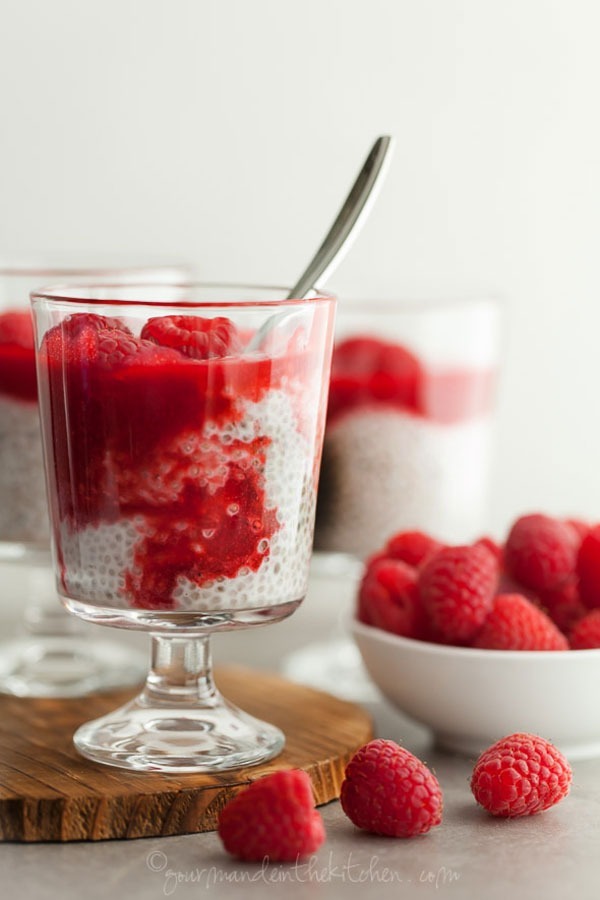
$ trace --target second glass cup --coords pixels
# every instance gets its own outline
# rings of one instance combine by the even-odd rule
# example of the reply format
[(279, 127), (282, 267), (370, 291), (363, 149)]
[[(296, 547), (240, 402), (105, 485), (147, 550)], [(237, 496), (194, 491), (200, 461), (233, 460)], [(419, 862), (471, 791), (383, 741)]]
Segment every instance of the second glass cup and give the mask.
[(472, 540), (486, 525), (494, 406), (499, 344), (499, 307), (494, 299), (419, 302), (341, 302), (336, 331), (315, 543), (316, 550), (352, 553), (362, 559), (381, 548), (395, 530), (421, 530), (449, 543)]
[[(315, 536), (314, 576), (326, 578), (334, 571), (342, 578), (357, 580), (361, 569), (343, 554), (350, 554), (358, 562), (383, 549), (392, 534), (402, 531), (423, 531), (443, 542), (457, 544), (471, 541), (490, 527), (487, 519), (496, 382), (500, 337), (500, 306), (494, 298), (414, 301), (339, 300)], [(291, 678), (322, 688), (329, 688), (347, 698), (369, 700), (375, 696), (355, 646), (342, 635), (337, 641), (325, 641), (299, 649), (287, 659), (284, 669)], [(345, 634), (347, 622), (339, 622), (341, 635)], [(339, 615), (345, 619), (350, 610), (342, 609)]]
[(68, 610), (88, 621), (151, 632), (153, 647), (151, 671), (141, 696), (114, 713), (80, 727), (73, 740), (82, 754), (98, 761), (128, 768), (173, 771), (212, 771), (260, 762), (280, 752), (284, 738), (277, 728), (252, 718), (224, 701), (212, 681), (208, 640), (209, 633), (274, 622), (291, 614), (305, 596), (311, 550), (333, 331), (334, 299), (322, 296), (302, 301), (284, 300), (282, 290), (201, 285), (180, 288), (91, 285), (33, 292), (32, 298), (36, 327), (40, 406), (58, 591)]

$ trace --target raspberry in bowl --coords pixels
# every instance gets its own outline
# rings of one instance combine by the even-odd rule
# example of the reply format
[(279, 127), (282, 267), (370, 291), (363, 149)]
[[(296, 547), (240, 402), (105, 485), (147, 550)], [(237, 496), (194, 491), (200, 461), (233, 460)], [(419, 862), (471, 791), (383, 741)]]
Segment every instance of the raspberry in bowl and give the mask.
[[(79, 729), (74, 741), (84, 756), (115, 765), (171, 771), (210, 771), (263, 761), (280, 752), (284, 738), (278, 730), (226, 705), (211, 682), (207, 642), (209, 633), (277, 621), (291, 614), (304, 598), (310, 559), (331, 350), (334, 301), (329, 297), (287, 302), (277, 290), (215, 286), (190, 285), (172, 292), (165, 286), (85, 286), (32, 294), (38, 337), (38, 375), (58, 590), (67, 608), (86, 620), (153, 632), (153, 668), (143, 694), (122, 710)], [(248, 350), (251, 339), (269, 322), (261, 346)]]
[[(590, 539), (563, 520), (538, 513), (518, 518), (502, 548), (488, 539), (461, 546), (432, 547), (426, 557), (411, 566), (398, 558), (407, 542), (395, 534), (366, 566), (358, 593), (355, 617), (350, 626), (369, 675), (386, 698), (403, 713), (431, 729), (439, 745), (470, 755), (478, 755), (487, 745), (512, 732), (531, 732), (549, 737), (565, 755), (572, 759), (600, 756), (600, 721), (596, 700), (600, 685), (600, 625), (596, 603), (600, 594), (580, 596), (580, 572), (588, 572), (593, 552)], [(390, 577), (394, 567), (403, 567), (404, 579)]]

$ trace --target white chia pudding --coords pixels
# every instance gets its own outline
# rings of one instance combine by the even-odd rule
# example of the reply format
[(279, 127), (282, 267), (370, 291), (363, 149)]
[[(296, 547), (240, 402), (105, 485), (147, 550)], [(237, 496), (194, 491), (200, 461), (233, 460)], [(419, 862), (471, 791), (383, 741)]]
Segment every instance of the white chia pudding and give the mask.
[(0, 541), (48, 549), (50, 540), (38, 408), (36, 403), (0, 394)]
[(487, 415), (470, 420), (450, 423), (440, 423), (404, 410), (387, 407), (366, 406), (347, 411), (329, 424), (326, 431), (315, 544), (319, 550), (348, 552), (364, 557), (381, 547), (395, 531), (413, 529), (423, 530), (442, 540), (462, 541), (470, 539), (479, 526), (486, 501), (491, 417)]

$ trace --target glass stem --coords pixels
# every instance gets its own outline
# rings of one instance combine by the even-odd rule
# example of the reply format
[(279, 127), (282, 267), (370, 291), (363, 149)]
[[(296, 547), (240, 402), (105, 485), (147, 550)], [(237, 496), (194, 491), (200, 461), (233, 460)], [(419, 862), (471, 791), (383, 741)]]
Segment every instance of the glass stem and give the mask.
[(186, 637), (152, 634), (151, 665), (145, 688), (142, 693), (142, 701), (151, 706), (174, 706), (189, 705), (212, 708), (223, 702), (213, 680), (210, 641), (209, 635)]

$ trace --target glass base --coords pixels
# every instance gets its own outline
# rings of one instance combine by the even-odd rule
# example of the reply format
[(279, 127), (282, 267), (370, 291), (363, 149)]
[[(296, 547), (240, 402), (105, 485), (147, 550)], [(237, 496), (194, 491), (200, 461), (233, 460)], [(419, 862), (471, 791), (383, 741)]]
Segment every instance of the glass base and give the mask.
[(137, 650), (109, 641), (95, 640), (77, 635), (38, 635), (20, 638), (0, 644), (0, 692), (22, 697), (55, 698), (73, 698), (99, 691), (106, 691), (141, 683), (147, 668), (146, 659)]
[(377, 701), (380, 695), (371, 680), (363, 664), (359, 650), (351, 640), (344, 638), (333, 640), (310, 644), (288, 656), (283, 665), (283, 673), (293, 681), (326, 691), (346, 700), (368, 703)]
[(280, 730), (241, 711), (218, 695), (211, 698), (210, 706), (184, 707), (179, 703), (158, 706), (148, 701), (144, 694), (110, 714), (81, 726), (74, 735), (74, 744), (82, 755), (96, 762), (133, 770), (178, 773), (218, 772), (268, 761), (279, 754), (284, 747), (285, 737)]
[(122, 609), (98, 606), (71, 599), (62, 594), (58, 595), (66, 610), (84, 621), (99, 625), (117, 627), (132, 630), (150, 631), (154, 633), (200, 635), (258, 626), (276, 622), (288, 617), (298, 608), (303, 598), (261, 607), (251, 607), (244, 609), (200, 610), (153, 610), (126, 608)]

